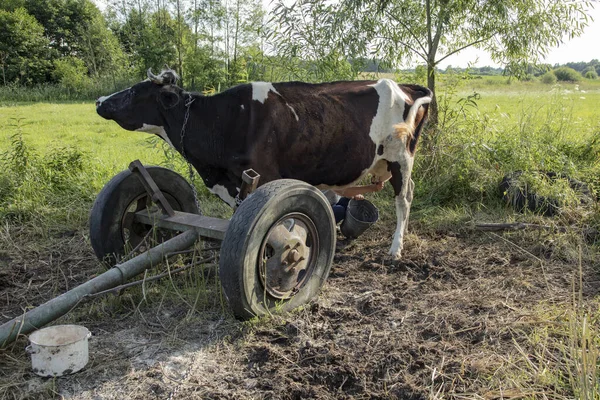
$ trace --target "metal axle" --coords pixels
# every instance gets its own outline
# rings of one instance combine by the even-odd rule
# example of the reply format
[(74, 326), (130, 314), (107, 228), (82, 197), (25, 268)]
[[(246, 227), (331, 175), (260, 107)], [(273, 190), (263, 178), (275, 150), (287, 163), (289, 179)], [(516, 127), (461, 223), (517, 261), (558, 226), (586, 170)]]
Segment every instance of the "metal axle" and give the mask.
[(121, 264), (117, 265), (106, 272), (81, 285), (10, 321), (0, 326), (0, 348), (14, 341), (21, 334), (26, 334), (40, 328), (70, 311), (89, 295), (117, 286), (147, 269), (162, 262), (171, 253), (183, 250), (192, 247), (198, 238), (198, 233), (195, 229), (191, 229)]

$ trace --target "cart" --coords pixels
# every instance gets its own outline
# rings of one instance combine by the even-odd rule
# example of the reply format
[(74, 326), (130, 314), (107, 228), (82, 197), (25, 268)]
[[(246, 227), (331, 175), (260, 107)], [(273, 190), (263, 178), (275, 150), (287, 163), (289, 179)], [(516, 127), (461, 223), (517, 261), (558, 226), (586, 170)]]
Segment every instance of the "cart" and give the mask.
[[(108, 271), (48, 302), (0, 326), (0, 347), (13, 341), (20, 335), (38, 329), (65, 314), (89, 296), (123, 284), (129, 279), (162, 262), (166, 258), (191, 247), (201, 238), (222, 241), (219, 260), (219, 275), (224, 293), (235, 316), (242, 319), (265, 315), (277, 310), (285, 312), (307, 303), (317, 295), (328, 276), (334, 255), (336, 238), (334, 217), (329, 203), (319, 189), (298, 180), (284, 179), (273, 181), (256, 188), (260, 176), (252, 170), (244, 171), (239, 198), (240, 204), (230, 220), (201, 216), (193, 188), (182, 176), (169, 169), (154, 166), (146, 167), (137, 159), (124, 171), (112, 178), (99, 193), (90, 213), (90, 242), (98, 259), (114, 265)], [(118, 264), (119, 257), (132, 247), (143, 252), (129, 260)], [(160, 244), (148, 249), (144, 248), (146, 237), (152, 233)]]

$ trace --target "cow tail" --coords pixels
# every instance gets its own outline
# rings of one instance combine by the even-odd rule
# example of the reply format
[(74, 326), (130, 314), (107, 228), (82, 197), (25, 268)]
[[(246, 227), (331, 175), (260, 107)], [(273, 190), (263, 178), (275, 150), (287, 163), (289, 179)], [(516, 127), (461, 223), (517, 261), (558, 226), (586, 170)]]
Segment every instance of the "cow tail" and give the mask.
[(403, 139), (405, 138), (412, 139), (415, 127), (414, 125), (417, 113), (420, 107), (431, 102), (432, 98), (428, 96), (426, 97), (422, 97), (416, 100), (412, 106), (405, 121), (394, 125), (394, 130), (395, 134), (398, 139)]

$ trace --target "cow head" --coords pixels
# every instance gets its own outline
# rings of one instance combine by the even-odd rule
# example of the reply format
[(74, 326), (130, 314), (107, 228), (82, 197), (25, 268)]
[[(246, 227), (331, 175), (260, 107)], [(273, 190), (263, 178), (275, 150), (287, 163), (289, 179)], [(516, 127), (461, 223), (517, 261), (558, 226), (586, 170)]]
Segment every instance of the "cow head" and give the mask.
[(133, 131), (138, 130), (156, 133), (151, 127), (161, 127), (165, 125), (165, 114), (181, 102), (181, 89), (175, 85), (179, 77), (175, 72), (169, 69), (162, 71), (158, 76), (153, 74), (149, 68), (148, 72), (148, 79), (120, 92), (99, 98), (96, 102), (97, 113), (104, 118), (113, 120), (125, 129)]

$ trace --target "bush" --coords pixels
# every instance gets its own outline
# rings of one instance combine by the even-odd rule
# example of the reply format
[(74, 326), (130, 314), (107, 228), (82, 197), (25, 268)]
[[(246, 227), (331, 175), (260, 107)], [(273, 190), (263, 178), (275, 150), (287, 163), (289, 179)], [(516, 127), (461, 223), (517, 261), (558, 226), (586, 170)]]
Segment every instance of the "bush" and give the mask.
[(557, 78), (553, 71), (548, 71), (541, 77), (541, 81), (545, 84), (552, 84), (556, 83), (557, 79)]
[(54, 73), (57, 79), (61, 84), (64, 87), (70, 92), (74, 92), (76, 93), (82, 91), (87, 86), (89, 86), (90, 81), (87, 75), (87, 68), (82, 60), (74, 57), (65, 57), (67, 58), (59, 59), (54, 61), (55, 71)]
[(585, 73), (585, 78), (588, 79), (598, 79), (598, 73), (595, 71), (591, 70)]
[(16, 84), (8, 84), (4, 86), (0, 86), (0, 104), (4, 103), (23, 102), (55, 102), (79, 100), (86, 100), (90, 101), (115, 92), (139, 82), (138, 78), (125, 76), (112, 78), (107, 76), (94, 79), (87, 78), (76, 83), (76, 86), (72, 86), (73, 80), (66, 86), (62, 84), (44, 84), (28, 87)]
[(577, 71), (571, 68), (567, 67), (561, 67), (554, 70), (554, 73), (557, 79), (560, 81), (576, 82), (581, 80), (582, 78), (581, 74)]

